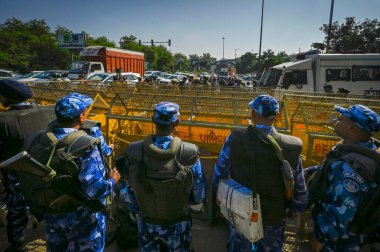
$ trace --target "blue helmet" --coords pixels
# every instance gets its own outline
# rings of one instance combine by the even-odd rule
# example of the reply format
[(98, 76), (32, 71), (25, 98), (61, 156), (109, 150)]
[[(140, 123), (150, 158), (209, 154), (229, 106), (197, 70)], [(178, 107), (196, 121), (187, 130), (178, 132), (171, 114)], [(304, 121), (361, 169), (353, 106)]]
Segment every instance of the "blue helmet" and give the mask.
[(70, 94), (62, 98), (57, 102), (55, 107), (55, 111), (57, 118), (66, 119), (73, 119), (77, 117), (83, 113), (93, 102), (93, 101), (94, 100), (87, 96), (79, 94), (80, 93), (70, 93)]
[(344, 108), (339, 106), (335, 106), (335, 110), (352, 120), (359, 127), (371, 134), (375, 133), (380, 130), (380, 117), (377, 113), (365, 106), (358, 104), (347, 107), (349, 108)]
[(265, 117), (271, 117), (277, 115), (279, 112), (279, 104), (275, 98), (271, 96), (267, 95), (261, 95), (253, 99), (249, 104), (249, 106), (257, 113)]
[(153, 117), (155, 122), (159, 124), (162, 124), (167, 125), (176, 121), (180, 115), (179, 110), (179, 105), (175, 103), (174, 103), (166, 101), (159, 103), (155, 105), (154, 109), (154, 113)]

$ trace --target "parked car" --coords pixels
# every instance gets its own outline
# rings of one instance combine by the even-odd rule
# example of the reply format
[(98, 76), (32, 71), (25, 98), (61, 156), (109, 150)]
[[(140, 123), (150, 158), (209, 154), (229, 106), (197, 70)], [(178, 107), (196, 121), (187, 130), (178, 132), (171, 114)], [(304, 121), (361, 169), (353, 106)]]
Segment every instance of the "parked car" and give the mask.
[(21, 75), (12, 71), (1, 69), (0, 70), (0, 79), (14, 79), (20, 76), (21, 76)]
[(156, 78), (156, 82), (161, 83), (161, 80), (168, 79), (173, 75), (171, 74), (165, 73)]
[(45, 71), (32, 71), (29, 73), (24, 75), (18, 76), (20, 77), (15, 78), (16, 80), (28, 78), (32, 78), (36, 76), (36, 75), (41, 73)]
[(160, 71), (145, 71), (144, 76), (144, 78), (150, 77), (152, 75), (157, 75), (155, 74), (160, 73)]
[(50, 70), (43, 72), (36, 75), (32, 77), (18, 79), (19, 82), (37, 82), (35, 83), (41, 82), (60, 81), (70, 81), (68, 78), (68, 71), (66, 70)]
[[(109, 73), (97, 73), (99, 74), (94, 74), (88, 77), (86, 80), (91, 81), (99, 81), (103, 83), (111, 83), (115, 81), (115, 78), (117, 78), (117, 74), (115, 73), (107, 74)], [(119, 81), (126, 82), (129, 84), (134, 84), (138, 82), (138, 77), (141, 77), (140, 74), (136, 73), (129, 72), (125, 73), (121, 73), (121, 78), (123, 78)]]
[(108, 73), (96, 73), (91, 75), (86, 78), (87, 81), (97, 81), (102, 82), (110, 76), (112, 75)]
[(175, 79), (179, 82), (183, 80), (182, 79), (186, 76), (180, 75), (172, 74), (174, 75), (171, 75), (167, 78), (160, 79), (160, 83), (167, 84), (171, 84), (173, 79)]

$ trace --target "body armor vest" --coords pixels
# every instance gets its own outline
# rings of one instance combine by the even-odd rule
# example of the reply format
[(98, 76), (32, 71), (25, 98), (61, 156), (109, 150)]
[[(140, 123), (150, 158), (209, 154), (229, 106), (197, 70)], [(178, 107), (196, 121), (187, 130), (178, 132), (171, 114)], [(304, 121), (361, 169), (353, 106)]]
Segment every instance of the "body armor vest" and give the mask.
[(98, 138), (89, 136), (86, 132), (81, 130), (72, 132), (58, 140), (53, 133), (53, 127), (39, 134), (33, 139), (29, 143), (26, 149), (31, 156), (50, 169), (50, 174), (43, 176), (39, 176), (24, 172), (19, 172), (23, 195), (30, 206), (35, 211), (41, 213), (57, 214), (69, 212), (74, 210), (81, 205), (83, 205), (95, 211), (101, 211), (102, 205), (99, 200), (87, 200), (86, 196), (81, 192), (80, 183), (77, 177), (80, 170), (78, 160), (87, 150), (96, 148), (100, 149), (100, 139)]
[(153, 145), (152, 136), (148, 136), (145, 140), (137, 142), (131, 143), (126, 150), (126, 156), (131, 163), (128, 172), (128, 179), (133, 189), (144, 221), (150, 223), (164, 225), (176, 223), (183, 220), (189, 219), (189, 197), (192, 186), (192, 167), (197, 161), (199, 157), (198, 149), (196, 145), (184, 142), (178, 138), (174, 137), (168, 150), (161, 149)]
[(357, 173), (369, 182), (377, 182), (377, 187), (373, 194), (364, 196), (358, 208), (353, 219), (349, 224), (349, 228), (350, 232), (359, 234), (363, 233), (368, 234), (375, 230), (380, 224), (380, 154), (379, 150), (380, 142), (374, 138), (373, 140), (378, 148), (376, 151), (371, 149), (359, 146), (360, 145), (338, 143), (326, 156), (319, 169), (317, 169), (310, 181), (309, 190), (310, 199), (311, 203), (320, 201), (329, 203), (330, 199), (325, 194), (329, 185), (328, 184), (327, 175), (331, 167), (331, 164), (337, 161), (344, 161)]
[[(260, 194), (261, 206), (264, 226), (268, 226), (278, 224), (285, 216), (286, 199), (285, 197), (284, 184), (281, 170), (282, 162), (279, 160), (271, 143), (264, 142), (254, 130), (250, 126), (246, 129), (233, 129), (231, 135), (231, 177), (244, 186)], [(294, 170), (298, 163), (300, 154), (302, 147), (302, 142), (297, 138), (277, 133), (273, 128), (272, 136), (277, 141), (281, 148), (285, 159), (288, 160)]]
[(42, 130), (46, 130), (49, 124), (56, 119), (54, 108), (50, 106), (41, 107), (35, 106), (31, 106), (25, 109), (11, 110), (0, 113), (0, 127), (2, 131), (0, 139), (0, 145), (2, 146), (2, 150), (0, 154), (0, 160), (4, 160), (11, 157), (16, 154), (20, 152), (24, 144), (25, 140), (28, 136), (36, 133)]

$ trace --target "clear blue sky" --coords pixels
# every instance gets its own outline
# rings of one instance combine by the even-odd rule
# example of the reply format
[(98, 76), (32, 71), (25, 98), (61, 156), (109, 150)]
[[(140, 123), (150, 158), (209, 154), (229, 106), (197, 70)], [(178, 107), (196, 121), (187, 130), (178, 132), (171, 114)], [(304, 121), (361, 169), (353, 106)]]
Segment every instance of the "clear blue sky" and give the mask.
[[(223, 50), (222, 36), (226, 38), (224, 49), (226, 58), (234, 58), (236, 48), (237, 57), (248, 51), (259, 52), (259, 45), (261, 10), (261, 0), (113, 0), (66, 0), (62, 1), (52, 0), (0, 0), (0, 24), (12, 17), (25, 21), (32, 19), (44, 19), (53, 31), (59, 25), (64, 26), (76, 33), (85, 31), (94, 37), (105, 36), (117, 43), (122, 36), (133, 35), (143, 41), (166, 41), (170, 38), (172, 42), (170, 49), (173, 53), (180, 52), (186, 55), (195, 53), (199, 55), (209, 52), (213, 57), (222, 58)], [(312, 42), (323, 42), (324, 35), (319, 29), (324, 23), (328, 24), (331, 0), (265, 0), (262, 51), (271, 49), (276, 52), (285, 51), (289, 54), (308, 50)], [(357, 21), (362, 21), (366, 18), (380, 20), (380, 0), (335, 0), (334, 16), (333, 20), (342, 23), (345, 17), (355, 16)]]

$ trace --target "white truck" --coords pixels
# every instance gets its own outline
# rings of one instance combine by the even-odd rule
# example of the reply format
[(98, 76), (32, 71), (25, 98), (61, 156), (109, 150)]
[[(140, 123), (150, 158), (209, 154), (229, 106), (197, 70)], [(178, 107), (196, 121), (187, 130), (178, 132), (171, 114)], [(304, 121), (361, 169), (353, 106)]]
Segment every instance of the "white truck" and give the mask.
[(334, 93), (341, 89), (349, 90), (350, 94), (357, 94), (375, 96), (380, 96), (380, 54), (312, 54), (306, 55), (304, 60), (301, 60), (280, 64), (266, 70), (263, 74), (258, 85), (260, 87), (266, 87), (280, 89), (295, 90), (313, 92), (324, 92), (324, 86), (331, 85)]

